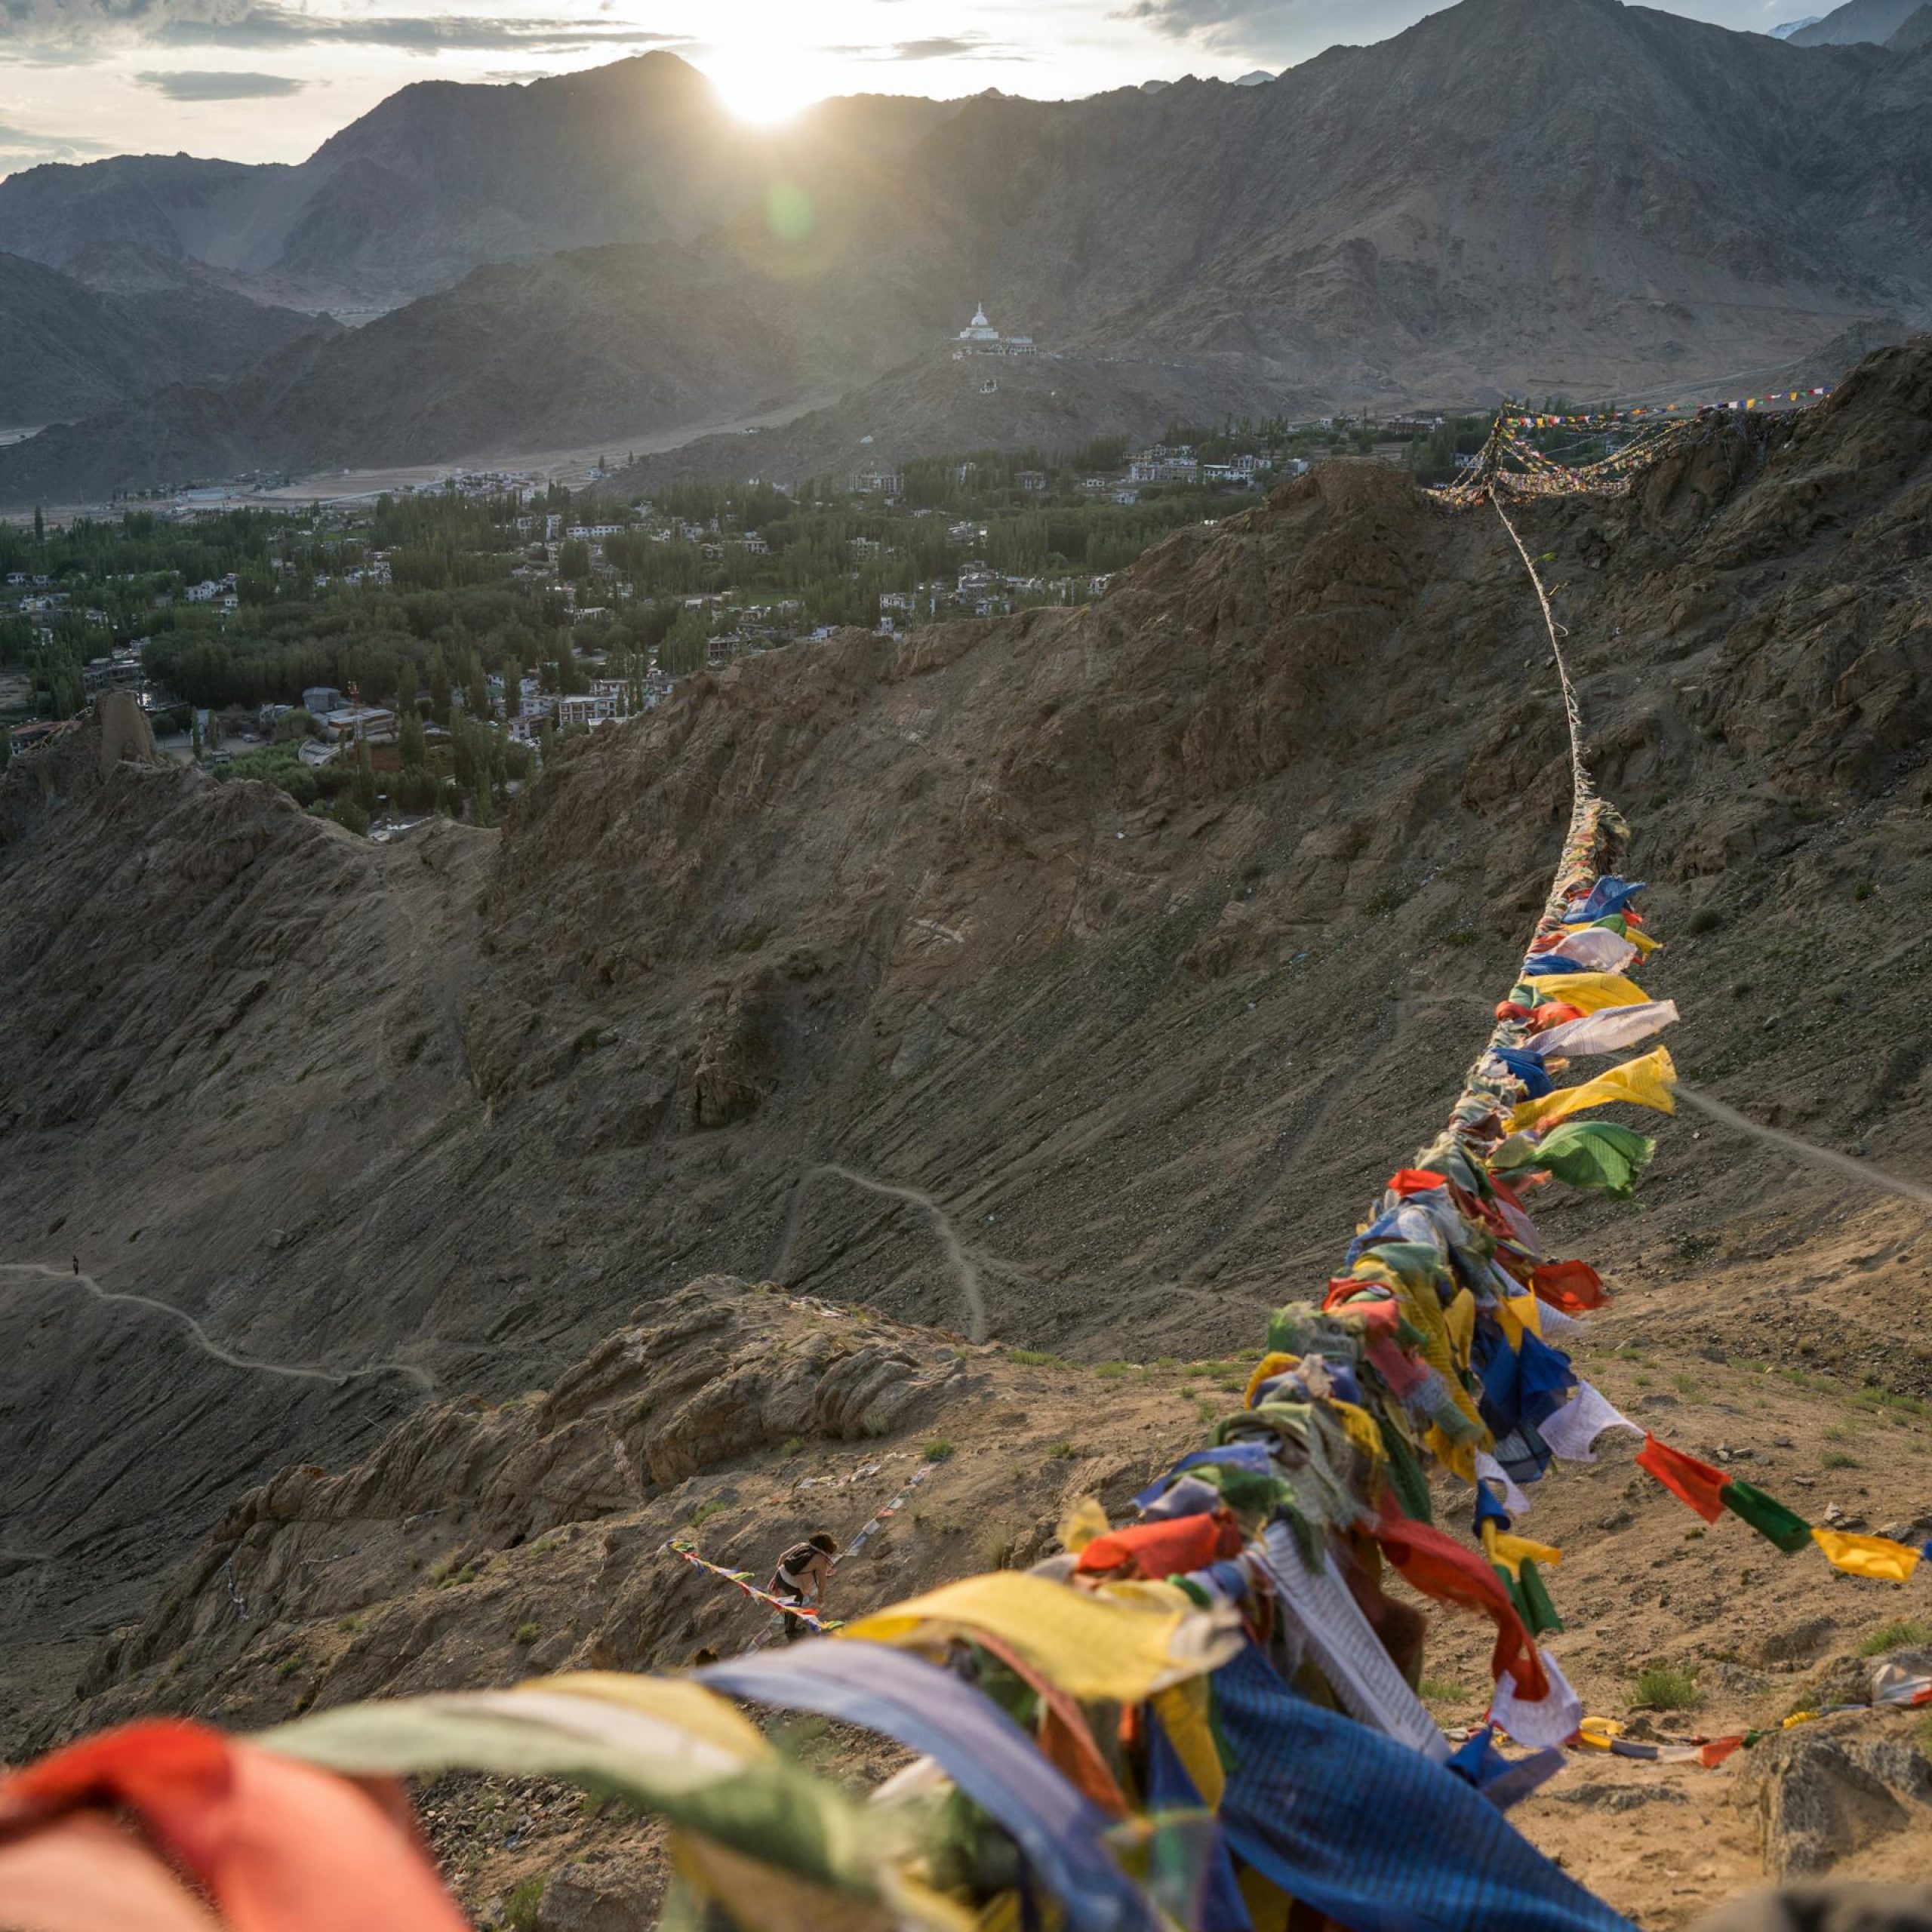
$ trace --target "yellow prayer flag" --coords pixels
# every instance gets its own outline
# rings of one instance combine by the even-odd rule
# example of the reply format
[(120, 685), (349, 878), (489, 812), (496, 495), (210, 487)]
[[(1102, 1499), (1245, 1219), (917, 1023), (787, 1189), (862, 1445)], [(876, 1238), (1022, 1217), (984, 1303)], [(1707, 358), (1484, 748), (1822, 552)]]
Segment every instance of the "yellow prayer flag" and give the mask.
[(767, 1737), (734, 1704), (699, 1684), (683, 1678), (646, 1675), (630, 1672), (579, 1671), (526, 1680), (515, 1687), (515, 1695), (562, 1695), (613, 1706), (689, 1735), (748, 1763), (772, 1755), (773, 1748)]
[(1586, 1014), (1609, 1008), (1647, 1002), (1650, 995), (1635, 983), (1617, 974), (1592, 972), (1539, 975), (1531, 982), (1537, 992), (1551, 1001), (1567, 1002)]
[(1237, 1614), (1159, 1610), (1100, 1598), (1041, 1577), (1004, 1571), (968, 1578), (884, 1609), (846, 1626), (838, 1639), (854, 1638), (941, 1651), (955, 1635), (970, 1638), (981, 1630), (1003, 1641), (1047, 1679), (1075, 1697), (1138, 1703), (1160, 1688), (1217, 1668), (1238, 1653), (1244, 1641)]
[(1675, 1070), (1668, 1049), (1660, 1046), (1651, 1052), (1624, 1063), (1579, 1085), (1558, 1089), (1540, 1099), (1524, 1102), (1513, 1109), (1507, 1122), (1512, 1132), (1550, 1127), (1579, 1112), (1618, 1101), (1647, 1107), (1673, 1115)]
[(1814, 1526), (1810, 1534), (1832, 1564), (1848, 1574), (1879, 1580), (1903, 1583), (1909, 1580), (1920, 1559), (1918, 1550), (1884, 1537), (1851, 1534)]
[(1541, 1302), (1534, 1293), (1527, 1293), (1518, 1297), (1507, 1298), (1498, 1304), (1506, 1337), (1514, 1349), (1520, 1346), (1512, 1328), (1526, 1330), (1540, 1339), (1542, 1335)]
[(1243, 1407), (1253, 1407), (1257, 1392), (1263, 1383), (1299, 1366), (1300, 1357), (1279, 1352), (1272, 1352), (1263, 1355), (1251, 1372), (1242, 1399)]
[(1561, 1563), (1562, 1558), (1560, 1549), (1499, 1529), (1494, 1520), (1484, 1521), (1481, 1531), (1485, 1551), (1491, 1564), (1506, 1568), (1512, 1577), (1520, 1575), (1520, 1564), (1527, 1558), (1553, 1567)]

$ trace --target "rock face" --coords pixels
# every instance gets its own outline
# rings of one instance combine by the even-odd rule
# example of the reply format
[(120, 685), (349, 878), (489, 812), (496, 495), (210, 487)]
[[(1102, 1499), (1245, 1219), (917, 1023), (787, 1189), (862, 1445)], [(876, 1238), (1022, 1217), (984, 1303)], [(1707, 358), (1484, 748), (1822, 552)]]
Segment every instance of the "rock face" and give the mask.
[(1932, 1824), (1932, 1761), (1912, 1740), (1906, 1722), (1854, 1712), (1847, 1718), (1810, 1724), (1758, 1746), (1747, 1761), (1748, 1776), (1759, 1817), (1766, 1869), (1779, 1879), (1813, 1876), (1854, 1861), (1882, 1839)]
[[(707, 1546), (729, 1550), (734, 1534), (786, 1539), (785, 1526), (761, 1524), (741, 1507), (747, 1484), (768, 1488), (774, 1463), (798, 1472), (844, 1446), (898, 1440), (985, 1385), (971, 1351), (724, 1277), (706, 1277), (607, 1337), (549, 1389), (491, 1406), (475, 1398), (429, 1405), (395, 1427), (366, 1460), (338, 1475), (310, 1464), (291, 1467), (238, 1501), (174, 1579), (161, 1607), (97, 1654), (80, 1687), (95, 1720), (160, 1698), (256, 1717), (294, 1697), (332, 1703), (386, 1691), (438, 1688), (572, 1658), (610, 1668), (683, 1660), (664, 1647), (688, 1626), (694, 1606), (728, 1613), (740, 1600), (685, 1574), (659, 1546), (701, 1510)], [(879, 1480), (823, 1500), (844, 1516), (854, 1496), (884, 1495), (922, 1465), (903, 1448), (844, 1457)], [(304, 1657), (299, 1687), (271, 1666), (298, 1651)], [(808, 1512), (816, 1500), (807, 1484), (791, 1506)]]

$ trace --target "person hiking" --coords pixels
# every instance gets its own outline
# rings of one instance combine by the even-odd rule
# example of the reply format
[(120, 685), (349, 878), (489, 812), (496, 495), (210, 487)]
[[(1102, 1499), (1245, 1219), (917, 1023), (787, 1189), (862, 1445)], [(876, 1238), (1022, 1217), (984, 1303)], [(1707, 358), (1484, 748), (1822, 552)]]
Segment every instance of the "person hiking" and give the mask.
[[(836, 1540), (827, 1533), (816, 1533), (789, 1548), (778, 1558), (769, 1593), (792, 1604), (808, 1604), (816, 1611), (823, 1606), (826, 1586), (835, 1567), (833, 1561), (838, 1547)], [(783, 1616), (784, 1641), (789, 1644), (808, 1627), (800, 1618), (788, 1613)]]

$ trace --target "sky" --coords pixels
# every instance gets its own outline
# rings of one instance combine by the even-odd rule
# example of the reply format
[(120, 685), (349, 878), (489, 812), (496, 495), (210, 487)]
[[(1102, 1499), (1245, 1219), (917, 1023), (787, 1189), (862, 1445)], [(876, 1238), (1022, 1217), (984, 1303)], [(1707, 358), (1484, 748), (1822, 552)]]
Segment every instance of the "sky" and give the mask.
[[(1008, 93), (1060, 99), (1187, 74), (1232, 79), (1258, 69), (1276, 72), (1334, 45), (1371, 42), (1401, 30), (1444, 0), (0, 0), (0, 172), (127, 152), (187, 152), (245, 162), (297, 161), (392, 91), (418, 79), (520, 82), (659, 48), (672, 50), (709, 74), (734, 110), (767, 121), (829, 94), (868, 91), (958, 97), (995, 87)], [(1672, 11), (1734, 28), (1762, 30), (1805, 12), (1804, 0), (1658, 0)]]

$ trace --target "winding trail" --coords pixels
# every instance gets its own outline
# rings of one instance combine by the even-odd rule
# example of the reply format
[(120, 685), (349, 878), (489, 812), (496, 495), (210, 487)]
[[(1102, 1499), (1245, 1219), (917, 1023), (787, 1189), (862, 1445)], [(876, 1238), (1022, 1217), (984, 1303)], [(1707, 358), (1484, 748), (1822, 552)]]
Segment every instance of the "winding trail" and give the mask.
[(1756, 1122), (1706, 1092), (1680, 1080), (1675, 1089), (1678, 1097), (1723, 1125), (1805, 1160), (1828, 1168), (1866, 1185), (1932, 1207), (1932, 1187), (1913, 1180), (1897, 1176), (1864, 1161), (1814, 1143), (1792, 1134)]
[(424, 1371), (411, 1364), (391, 1360), (340, 1373), (314, 1367), (274, 1363), (238, 1354), (213, 1341), (197, 1320), (178, 1307), (139, 1294), (105, 1290), (91, 1275), (39, 1263), (0, 1263), (0, 1274), (29, 1274), (60, 1286), (77, 1285), (102, 1303), (144, 1309), (163, 1315), (184, 1327), (197, 1347), (214, 1360), (235, 1369), (294, 1379), (315, 1380), (338, 1389), (358, 1379), (393, 1374), (410, 1380), (426, 1392), (433, 1392), (436, 1384)]
[(930, 1194), (911, 1186), (878, 1181), (838, 1164), (817, 1163), (804, 1168), (795, 1185), (778, 1251), (768, 1272), (774, 1280), (780, 1280), (796, 1232), (805, 1195), (811, 1180), (821, 1175), (833, 1177), (867, 1192), (919, 1207), (928, 1214), (968, 1310), (969, 1337), (975, 1343), (986, 1340), (989, 1313), (978, 1268), (961, 1240), (949, 1216)]

